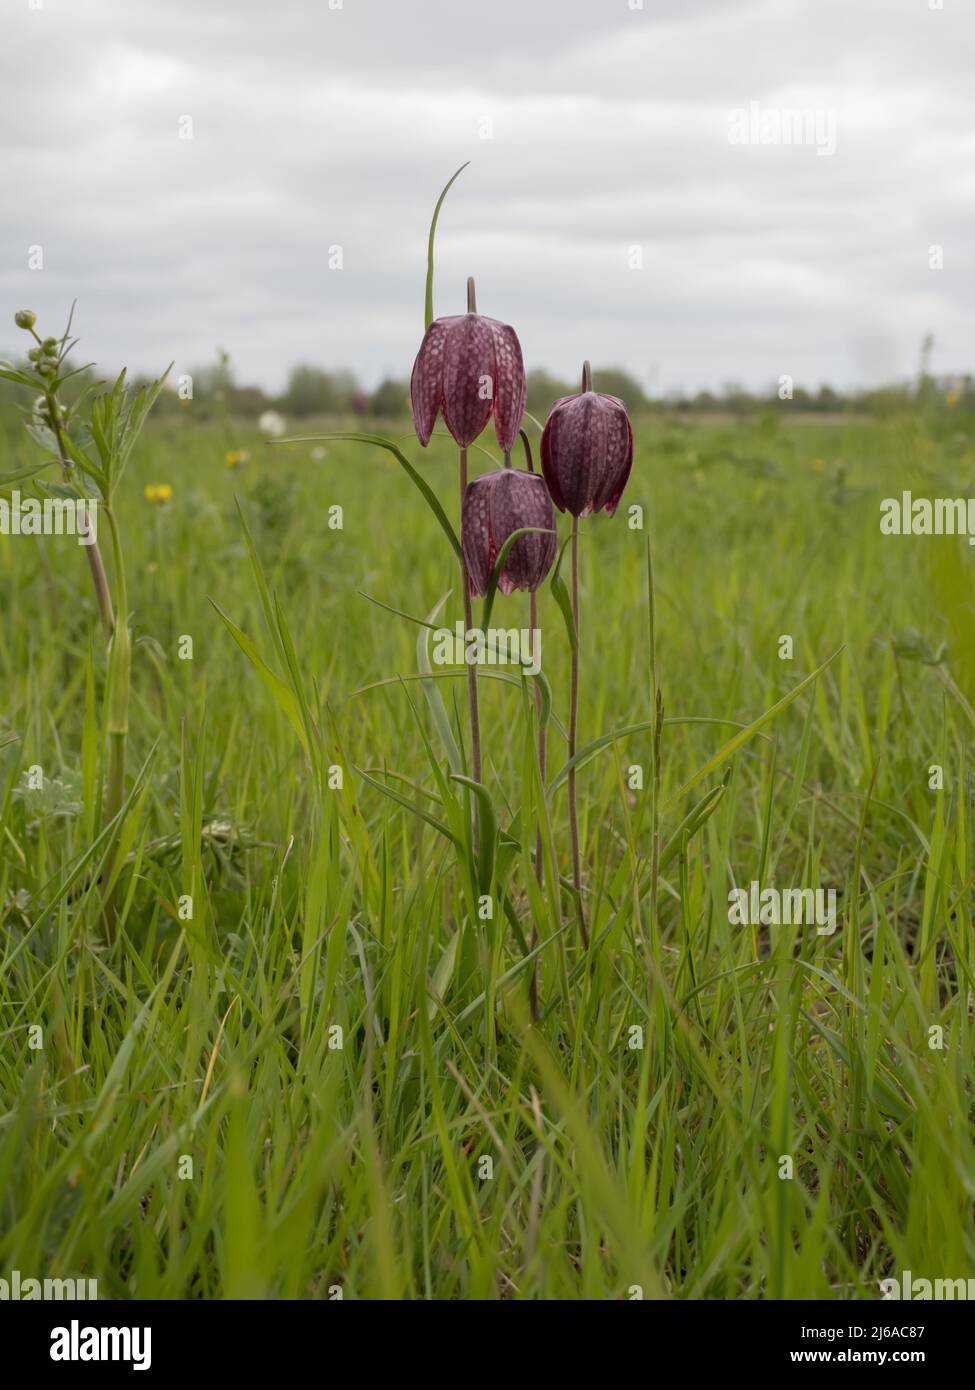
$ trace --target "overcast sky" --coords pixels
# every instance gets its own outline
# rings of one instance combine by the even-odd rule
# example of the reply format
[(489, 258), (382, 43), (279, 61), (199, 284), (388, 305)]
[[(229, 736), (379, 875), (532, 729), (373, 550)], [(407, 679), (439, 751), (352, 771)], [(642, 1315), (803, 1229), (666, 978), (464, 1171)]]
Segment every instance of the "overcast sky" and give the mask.
[[(295, 361), (354, 368), (366, 384), (409, 372), (422, 328), (426, 236), (434, 199), (453, 169), (470, 160), (447, 200), (439, 226), (435, 313), (463, 312), (465, 276), (476, 275), (480, 311), (516, 325), (528, 364), (575, 378), (582, 358), (628, 367), (655, 394), (739, 382), (760, 388), (789, 373), (801, 385), (871, 383), (916, 372), (922, 335), (934, 332), (936, 372), (975, 369), (975, 0), (837, 0), (502, 0), (124, 0), (121, 0), (0, 0), (0, 290), (5, 324), (18, 306), (37, 308), (50, 332), (75, 296), (86, 354), (105, 366), (188, 369), (227, 347), (243, 380), (278, 389)], [(800, 144), (774, 143), (782, 111), (809, 112)], [(0, 327), (0, 348), (14, 349), (17, 331)], [(40, 246), (44, 269), (28, 269), (29, 248)], [(329, 247), (342, 247), (342, 269), (329, 269)], [(930, 269), (931, 246), (943, 247), (943, 269)]]

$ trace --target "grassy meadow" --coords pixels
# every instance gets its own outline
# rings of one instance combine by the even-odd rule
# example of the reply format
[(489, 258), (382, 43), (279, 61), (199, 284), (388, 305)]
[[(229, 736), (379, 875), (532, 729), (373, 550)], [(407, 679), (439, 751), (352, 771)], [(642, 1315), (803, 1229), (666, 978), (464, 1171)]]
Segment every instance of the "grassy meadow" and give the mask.
[[(547, 795), (536, 772), (534, 686), (501, 667), (481, 673), (484, 776), (500, 838), (487, 886), (470, 863), (464, 784), (450, 777), (446, 746), (467, 741), (463, 677), (452, 671), (419, 681), (423, 620), (450, 591), (437, 623), (461, 617), (456, 561), (420, 495), (389, 453), (352, 442), (269, 444), (242, 425), (246, 464), (227, 469), (222, 428), (184, 418), (148, 421), (118, 496), (133, 641), (128, 761), (114, 937), (105, 932), (107, 845), (103, 822), (105, 653), (84, 550), (70, 538), (0, 537), (0, 1271), (97, 1279), (103, 1298), (877, 1299), (879, 1279), (907, 1268), (928, 1278), (975, 1274), (975, 1148), (972, 1136), (975, 824), (969, 756), (975, 719), (973, 552), (958, 538), (880, 536), (879, 501), (906, 488), (926, 497), (968, 495), (975, 467), (971, 417), (708, 421), (653, 415), (637, 422), (634, 470), (617, 515), (583, 520), (581, 747), (617, 731), (579, 762), (578, 782), (588, 954), (578, 932), (570, 887), (565, 775), (569, 653), (566, 626), (547, 582), (537, 597), (549, 691)], [(838, 930), (730, 924), (728, 890), (752, 883), (837, 890)], [(404, 420), (389, 428), (457, 524), (457, 453), (442, 428), (424, 453)], [(39, 457), (10, 409), (0, 420), (6, 474)], [(527, 594), (496, 598), (492, 624), (528, 627)], [(540, 824), (546, 876), (539, 888), (531, 861)], [(654, 763), (654, 679), (664, 712)], [(170, 485), (164, 506), (145, 500), (145, 486)]]

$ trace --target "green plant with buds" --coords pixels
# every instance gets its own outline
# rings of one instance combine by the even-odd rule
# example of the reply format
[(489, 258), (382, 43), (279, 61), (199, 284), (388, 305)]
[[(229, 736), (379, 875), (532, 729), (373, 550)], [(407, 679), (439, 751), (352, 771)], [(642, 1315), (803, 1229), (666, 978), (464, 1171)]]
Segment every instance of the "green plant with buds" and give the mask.
[[(105, 726), (106, 764), (104, 828), (111, 827), (121, 813), (125, 798), (131, 653), (126, 580), (122, 544), (115, 506), (119, 484), (143, 424), (170, 370), (148, 387), (127, 389), (124, 369), (110, 389), (85, 393), (70, 409), (61, 396), (66, 382), (88, 368), (69, 368), (67, 358), (78, 341), (71, 336), (73, 308), (64, 332), (59, 338), (38, 335), (34, 311), (20, 310), (14, 316), (16, 325), (34, 338), (36, 344), (28, 351), (26, 367), (0, 362), (0, 377), (37, 394), (25, 421), (28, 433), (48, 456), (41, 463), (0, 480), (0, 485), (31, 479), (46, 495), (93, 504), (108, 525), (112, 557), (112, 582), (108, 577), (100, 548), (92, 533), (85, 543), (98, 610), (107, 645), (107, 689)], [(114, 896), (109, 888), (105, 900), (105, 922), (110, 936), (114, 934)], [(115, 879), (115, 844), (109, 857), (107, 881)], [(60, 481), (48, 481), (43, 475), (52, 468), (60, 471)]]

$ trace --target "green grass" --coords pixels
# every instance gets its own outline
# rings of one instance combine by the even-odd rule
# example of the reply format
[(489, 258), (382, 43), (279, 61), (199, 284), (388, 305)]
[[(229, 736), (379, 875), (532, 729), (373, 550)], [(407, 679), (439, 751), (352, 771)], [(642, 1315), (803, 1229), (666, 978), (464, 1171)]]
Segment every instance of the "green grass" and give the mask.
[[(600, 748), (578, 775), (590, 959), (582, 951), (569, 894), (534, 890), (533, 701), (518, 681), (480, 680), (485, 778), (504, 840), (497, 868), (511, 911), (480, 921), (461, 802), (417, 666), (417, 628), (358, 594), (423, 618), (449, 589), (445, 620), (461, 615), (455, 561), (433, 517), (390, 455), (349, 443), (271, 448), (244, 437), (251, 463), (227, 472), (219, 430), (150, 425), (123, 484), (121, 503), (135, 644), (118, 940), (106, 946), (101, 908), (104, 654), (83, 551), (71, 541), (0, 537), (0, 1274), (97, 1277), (102, 1296), (428, 1298), (628, 1298), (873, 1298), (888, 1271), (957, 1278), (974, 1272), (972, 768), (975, 685), (972, 550), (953, 539), (880, 537), (879, 500), (904, 488), (935, 497), (972, 491), (973, 437), (908, 418), (881, 423), (686, 425), (658, 418), (639, 427), (633, 476), (618, 516), (582, 526), (582, 744), (629, 725), (645, 727)], [(839, 890), (838, 932), (730, 926), (728, 889), (752, 881)], [(568, 655), (564, 620), (547, 586), (538, 596), (545, 671), (554, 697), (548, 775), (564, 766)], [(652, 538), (657, 676), (664, 704), (657, 804), (662, 860), (654, 894), (647, 537)], [(455, 518), (457, 469), (449, 439), (402, 445)], [(545, 850), (570, 874), (564, 779), (549, 797)], [(839, 651), (821, 675), (727, 758), (714, 754)], [(456, 741), (465, 740), (463, 680), (436, 679)], [(537, 929), (542, 1021), (530, 1024), (525, 947)], [(250, 639), (281, 683), (260, 679), (213, 605)], [(493, 623), (527, 627), (527, 596), (497, 597)], [(37, 457), (6, 416), (5, 472)], [(268, 583), (266, 614), (234, 499), (236, 494)], [(167, 508), (143, 500), (147, 481), (173, 485)], [(673, 838), (691, 808), (708, 796), (709, 817)], [(629, 504), (645, 507), (644, 530), (627, 527)], [(328, 529), (332, 504), (344, 508), (344, 530)], [(944, 767), (944, 790), (929, 789), (931, 765)], [(28, 789), (31, 766), (43, 768), (44, 790)]]

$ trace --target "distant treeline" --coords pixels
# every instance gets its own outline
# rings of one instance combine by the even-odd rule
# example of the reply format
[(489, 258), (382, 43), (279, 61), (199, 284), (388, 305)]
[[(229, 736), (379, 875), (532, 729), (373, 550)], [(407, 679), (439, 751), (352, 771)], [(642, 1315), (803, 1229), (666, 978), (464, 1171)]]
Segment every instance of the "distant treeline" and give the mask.
[[(648, 397), (638, 380), (621, 368), (607, 367), (593, 369), (594, 389), (621, 398), (633, 414), (677, 411), (690, 413), (747, 415), (772, 410), (826, 414), (847, 413), (883, 416), (921, 408), (951, 408), (975, 413), (975, 376), (941, 379), (926, 375), (912, 382), (844, 393), (826, 385), (810, 391), (797, 384), (791, 387), (791, 396), (779, 394), (786, 388), (772, 387), (766, 392), (753, 392), (731, 382), (718, 392), (672, 393), (664, 397)], [(279, 410), (286, 418), (354, 414), (375, 419), (399, 419), (409, 413), (409, 379), (387, 379), (371, 392), (362, 388), (352, 371), (329, 371), (303, 364), (291, 371), (284, 392), (273, 396), (256, 387), (239, 387), (232, 378), (214, 379), (213, 369), (194, 374), (194, 399), (205, 406), (226, 408), (236, 417), (255, 416), (267, 409)], [(563, 381), (542, 369), (528, 372), (528, 412), (543, 420), (556, 400), (579, 390), (578, 382)], [(172, 392), (168, 407), (178, 409), (177, 396)]]
[[(771, 410), (820, 414), (850, 413), (885, 416), (921, 408), (975, 413), (975, 376), (937, 378), (923, 370), (912, 382), (865, 390), (841, 392), (825, 384), (812, 391), (797, 384), (771, 387), (765, 392), (753, 392), (731, 382), (717, 392), (671, 393), (662, 397), (648, 397), (639, 382), (622, 368), (593, 368), (594, 389), (621, 398), (633, 414), (656, 412), (747, 415)], [(258, 386), (238, 385), (229, 356), (220, 350), (214, 363), (188, 372), (190, 382), (174, 373), (154, 411), (159, 416), (184, 411), (189, 389), (200, 419), (229, 415), (238, 418), (257, 418), (264, 410), (275, 409), (288, 419), (351, 414), (374, 419), (400, 419), (409, 413), (409, 380), (388, 378), (372, 391), (364, 389), (350, 370), (329, 370), (304, 363), (291, 369), (284, 392), (275, 395)], [(528, 412), (543, 420), (557, 398), (579, 391), (579, 383), (563, 381), (540, 369), (528, 372)], [(94, 373), (82, 372), (72, 382), (72, 394), (94, 386), (99, 379)], [(0, 391), (0, 399), (13, 397), (13, 387)]]

